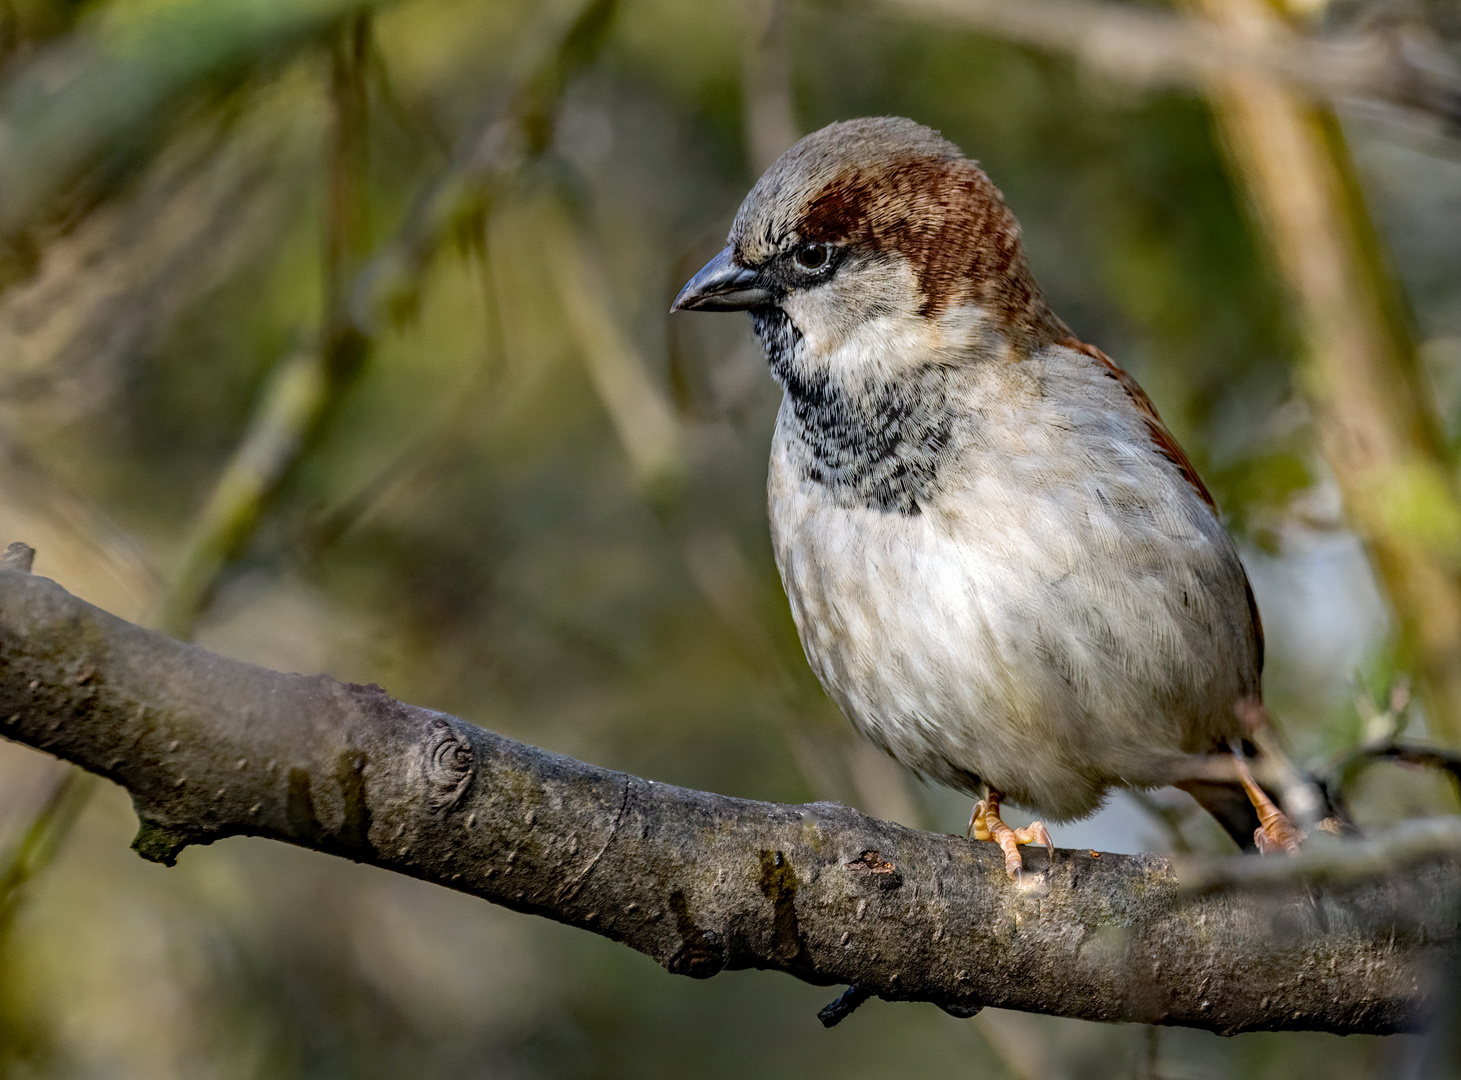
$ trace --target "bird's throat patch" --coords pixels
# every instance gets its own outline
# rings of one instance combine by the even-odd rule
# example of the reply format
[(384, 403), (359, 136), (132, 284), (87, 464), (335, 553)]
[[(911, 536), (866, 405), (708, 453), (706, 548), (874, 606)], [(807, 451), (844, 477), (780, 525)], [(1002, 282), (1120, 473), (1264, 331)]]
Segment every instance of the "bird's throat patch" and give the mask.
[(853, 387), (842, 386), (825, 371), (808, 372), (798, 358), (804, 338), (779, 306), (752, 309), (753, 326), (763, 345), (772, 373), (786, 393), (782, 419), (793, 427), (792, 459), (804, 480), (821, 485), (838, 504), (912, 516), (922, 513), (922, 506), (938, 487), (940, 470), (952, 434), (952, 415), (946, 404), (945, 371), (932, 364), (897, 382), (865, 381)]

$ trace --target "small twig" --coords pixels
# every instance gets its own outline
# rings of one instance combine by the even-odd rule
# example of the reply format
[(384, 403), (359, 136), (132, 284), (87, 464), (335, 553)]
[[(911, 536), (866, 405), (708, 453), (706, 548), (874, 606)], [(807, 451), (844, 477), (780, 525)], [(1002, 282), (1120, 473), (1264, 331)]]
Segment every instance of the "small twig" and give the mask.
[(1182, 824), (1191, 817), (1191, 810), (1195, 808), (1190, 800), (1183, 806), (1170, 807), (1162, 804), (1145, 790), (1134, 788), (1124, 794), (1162, 828), (1170, 843), (1172, 850), (1180, 854), (1190, 854), (1193, 850), (1190, 843), (1182, 832)]
[(1432, 818), (1406, 822), (1384, 834), (1360, 840), (1337, 841), (1323, 846), (1309, 846), (1284, 859), (1257, 855), (1244, 855), (1215, 860), (1182, 860), (1177, 863), (1180, 895), (1193, 896), (1236, 887), (1289, 887), (1301, 882), (1320, 884), (1351, 883), (1392, 874), (1420, 862), (1461, 853), (1461, 818)]
[(25, 543), (17, 541), (10, 544), (0, 556), (0, 569), (19, 571), (25, 573), (31, 573), (35, 550)]
[(57, 777), (44, 801), (20, 836), (0, 858), (0, 941), (8, 934), (15, 912), (19, 907), (27, 884), (51, 864), (98, 785), (98, 776), (65, 764), (61, 775)]
[(818, 1012), (818, 1018), (825, 1028), (834, 1027), (849, 1016), (873, 996), (872, 992), (855, 986), (851, 986), (836, 999)]
[(1461, 753), (1435, 747), (1389, 741), (1378, 743), (1369, 743), (1348, 751), (1326, 769), (1327, 782), (1342, 800), (1359, 774), (1380, 761), (1389, 761), (1446, 772), (1456, 786), (1458, 794), (1461, 794)]

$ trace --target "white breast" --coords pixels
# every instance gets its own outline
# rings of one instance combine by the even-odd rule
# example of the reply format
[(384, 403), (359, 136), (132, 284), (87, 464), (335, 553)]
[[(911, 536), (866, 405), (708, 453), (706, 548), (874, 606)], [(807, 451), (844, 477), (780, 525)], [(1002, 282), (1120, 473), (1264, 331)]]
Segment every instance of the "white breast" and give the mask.
[(808, 659), (827, 690), (861, 731), (919, 773), (976, 794), (980, 779), (1055, 821), (1089, 813), (1112, 784), (1152, 785), (1170, 781), (1181, 760), (1238, 731), (1234, 705), (1258, 690), (1258, 657), (1243, 572), (1230, 540), (1210, 509), (1145, 439), (1143, 423), (1117, 385), (1080, 354), (1052, 348), (1015, 375), (1004, 365), (981, 365), (955, 399), (962, 418), (938, 493), (913, 516), (838, 504), (794, 464), (803, 458), (784, 404), (772, 450), (769, 487), (772, 534), (779, 568)]

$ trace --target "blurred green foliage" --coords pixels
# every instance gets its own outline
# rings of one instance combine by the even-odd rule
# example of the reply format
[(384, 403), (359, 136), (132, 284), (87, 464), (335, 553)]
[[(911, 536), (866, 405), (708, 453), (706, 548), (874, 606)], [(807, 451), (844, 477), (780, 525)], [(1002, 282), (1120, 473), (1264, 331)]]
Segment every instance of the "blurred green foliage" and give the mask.
[[(218, 581), (198, 632), (207, 646), (286, 670), (329, 671), (547, 747), (660, 780), (778, 802), (830, 797), (950, 832), (967, 809), (860, 752), (804, 667), (773, 568), (763, 520), (766, 447), (778, 398), (743, 319), (665, 315), (681, 282), (716, 250), (751, 176), (742, 122), (745, 10), (735, 3), (271, 0), (0, 0), (0, 524), (38, 547), (37, 571), (132, 619), (152, 607), (219, 475), (256, 419), (273, 371), (319, 341), (326, 299), (331, 44), (344, 16), (375, 7), (367, 59), (368, 123), (359, 184), (375, 260), (351, 283), (350, 309), (370, 344), (359, 376), (341, 385)], [(1008, 1015), (959, 1022), (931, 1008), (872, 1003), (831, 1033), (813, 1015), (835, 992), (753, 972), (679, 981), (618, 946), (390, 875), (247, 839), (189, 852), (175, 871), (143, 864), (127, 851), (131, 812), (112, 790), (91, 806), (57, 864), (32, 884), (0, 949), (0, 1074), (21, 1077), (496, 1077), (969, 1075), (1100, 1077), (1149, 1074), (1152, 1048), (1144, 1031)], [(1353, 742), (1355, 670), (1382, 692), (1392, 670), (1382, 607), (1336, 502), (1292, 382), (1298, 343), (1288, 308), (1223, 164), (1206, 107), (1192, 96), (1141, 93), (1095, 80), (1062, 58), (841, 3), (788, 8), (795, 119), (803, 130), (859, 114), (905, 114), (940, 128), (987, 168), (1021, 218), (1035, 271), (1063, 318), (1137, 374), (1206, 475), (1246, 545), (1269, 628), (1271, 697), (1294, 742), (1311, 754)], [(1351, 125), (1403, 266), (1414, 271), (1419, 320), (1438, 366), (1461, 360), (1461, 255), (1458, 169), (1362, 119)], [(1407, 1041), (1167, 1033), (1155, 1050), (1164, 1076), (1368, 1076), (1401, 1062)], [(21, 830), (57, 773), (41, 754), (0, 746), (0, 824)], [(1455, 804), (1451, 791), (1396, 784), (1377, 772), (1356, 805), (1376, 819)], [(668, 422), (676, 460), (646, 474), (629, 435)], [(1169, 842), (1129, 808), (1111, 822), (1111, 847)], [(615, 398), (618, 379), (646, 389)]]

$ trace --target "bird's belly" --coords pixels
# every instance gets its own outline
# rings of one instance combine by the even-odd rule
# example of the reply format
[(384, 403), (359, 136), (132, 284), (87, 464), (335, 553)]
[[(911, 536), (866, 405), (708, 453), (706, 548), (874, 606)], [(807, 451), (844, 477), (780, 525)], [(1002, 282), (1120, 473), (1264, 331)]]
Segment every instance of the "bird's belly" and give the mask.
[(1199, 550), (1191, 567), (1162, 567), (1162, 578), (1117, 546), (1105, 554), (1086, 537), (1056, 536), (1060, 526), (1012, 506), (973, 523), (928, 509), (914, 516), (833, 504), (817, 486), (778, 469), (774, 459), (771, 486), (772, 531), (778, 564), (807, 657), (823, 685), (858, 729), (918, 773), (976, 794), (980, 780), (1056, 821), (1093, 811), (1109, 786), (1169, 783), (1183, 759), (1238, 731), (1233, 708), (1241, 697), (1257, 692), (1257, 669), (1241, 620), (1248, 617), (1241, 569), (1229, 545), (1204, 564)]

